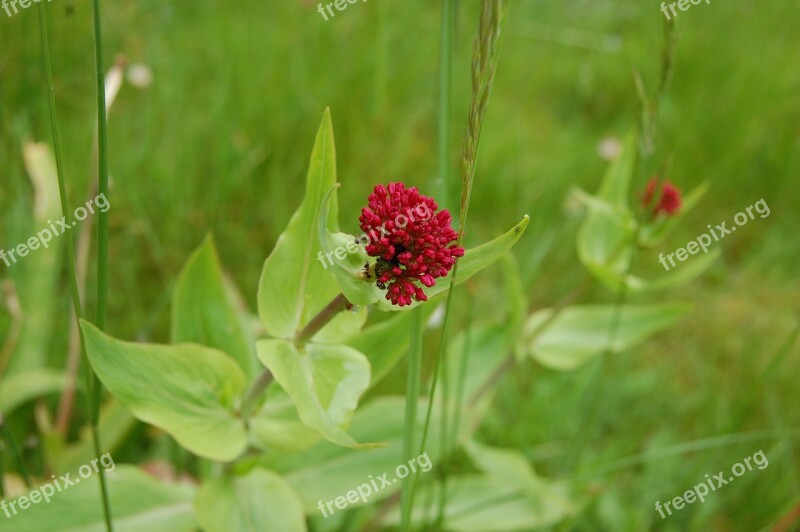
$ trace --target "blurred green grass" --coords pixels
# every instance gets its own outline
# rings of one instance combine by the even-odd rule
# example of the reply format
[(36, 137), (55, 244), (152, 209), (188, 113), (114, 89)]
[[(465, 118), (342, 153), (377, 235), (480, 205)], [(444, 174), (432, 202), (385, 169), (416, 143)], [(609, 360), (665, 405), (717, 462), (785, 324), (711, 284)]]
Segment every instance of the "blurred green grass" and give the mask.
[[(400, 179), (436, 193), (436, 121), (439, 10), (437, 2), (360, 2), (326, 23), (310, 1), (236, 2), (140, 0), (104, 4), (107, 65), (119, 54), (153, 69), (153, 84), (144, 91), (125, 85), (111, 113), (109, 134), (112, 186), (110, 331), (118, 337), (166, 339), (170, 290), (185, 259), (209, 231), (216, 234), (222, 260), (253, 308), (261, 264), (298, 202), (315, 128), (324, 106), (332, 107), (339, 165), (344, 230), (355, 231), (359, 211), (372, 185)], [(524, 449), (542, 474), (569, 475), (565, 460), (591, 400), (600, 404), (582, 464), (591, 466), (672, 444), (720, 435), (800, 427), (797, 409), (798, 341), (768, 377), (763, 372), (797, 323), (800, 286), (797, 280), (800, 154), (800, 35), (800, 6), (791, 3), (754, 5), (743, 0), (700, 5), (680, 15), (674, 76), (663, 105), (659, 141), (647, 173), (669, 166), (668, 178), (687, 191), (707, 180), (712, 188), (663, 249), (637, 257), (636, 266), (655, 273), (657, 251), (671, 251), (763, 197), (772, 211), (721, 242), (724, 258), (701, 279), (667, 296), (696, 304), (692, 316), (651, 344), (606, 363), (599, 397), (586, 397), (593, 366), (567, 375), (536, 368), (503, 380), (496, 406), (482, 433), (489, 442)], [(607, 163), (596, 154), (601, 139), (622, 136), (639, 117), (631, 70), (638, 69), (652, 93), (659, 76), (663, 19), (657, 3), (516, 0), (512, 9), (482, 143), (466, 243), (479, 243), (530, 214), (532, 223), (516, 250), (533, 307), (552, 305), (584, 277), (572, 244), (581, 214), (570, 207), (566, 194), (573, 185), (594, 192)], [(796, 433), (660, 459), (592, 478), (601, 494), (575, 528), (754, 530), (787, 512), (800, 490)], [(30, 237), (31, 187), (23, 169), (20, 146), (24, 139), (50, 140), (35, 8), (0, 20), (0, 232), (6, 249)], [(58, 0), (49, 6), (56, 92), (71, 204), (83, 203), (90, 175), (94, 104), (90, 4)], [(711, 472), (727, 467), (763, 447), (771, 465), (660, 524), (653, 502), (676, 496)], [(469, 95), (469, 62), (478, 2), (460, 1), (454, 69), (454, 147), (460, 143)], [(497, 269), (480, 277), (479, 309), (489, 309), (500, 291)], [(613, 296), (597, 287), (585, 301), (611, 302)], [(14, 280), (24, 265), (0, 272)]]

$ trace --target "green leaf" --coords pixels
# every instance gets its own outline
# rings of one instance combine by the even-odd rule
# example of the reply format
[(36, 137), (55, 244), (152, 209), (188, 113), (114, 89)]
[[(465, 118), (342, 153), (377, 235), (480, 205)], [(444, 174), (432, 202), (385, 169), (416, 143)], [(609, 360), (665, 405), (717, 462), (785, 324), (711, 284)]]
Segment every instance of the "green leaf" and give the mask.
[(589, 201), (584, 201), (589, 207), (587, 214), (579, 230), (577, 240), (577, 250), (579, 258), (592, 275), (611, 288), (618, 289), (619, 280), (626, 270), (633, 250), (633, 238), (636, 228), (635, 221), (628, 205), (628, 199), (636, 158), (636, 133), (632, 132), (626, 136), (621, 155), (609, 166), (597, 195)]
[(706, 271), (721, 255), (721, 249), (715, 249), (704, 255), (699, 256), (689, 261), (684, 266), (679, 262), (676, 263), (679, 267), (672, 268), (668, 271), (651, 280), (647, 280), (633, 275), (626, 276), (626, 283), (631, 291), (637, 293), (647, 293), (674, 287), (690, 282)]
[[(117, 465), (107, 476), (115, 532), (193, 532), (198, 528), (193, 513), (192, 502), (196, 489), (190, 484), (169, 484), (158, 481), (133, 466)], [(8, 519), (2, 514), (3, 532), (57, 531), (62, 532), (102, 532), (106, 530), (97, 478), (93, 476), (53, 494), (48, 504), (44, 499)], [(81, 478), (76, 473), (70, 476), (73, 482)]]
[(471, 441), (464, 446), (474, 464), (489, 477), (496, 481), (500, 481), (524, 490), (532, 506), (536, 510), (538, 526), (556, 523), (577, 511), (577, 505), (573, 502), (566, 484), (561, 482), (555, 482), (537, 476), (527, 458), (518, 450), (494, 448)]
[[(324, 503), (370, 482), (370, 474), (374, 479), (387, 472), (390, 484), (368, 496), (367, 505), (382, 501), (399, 491), (401, 482), (391, 483), (398, 466), (406, 464), (402, 450), (405, 398), (396, 396), (383, 396), (365, 403), (354, 415), (350, 430), (355, 439), (367, 441), (383, 441), (387, 443), (386, 447), (357, 451), (324, 441), (301, 453), (290, 455), (275, 455), (262, 457), (263, 464), (283, 475), (300, 497), (307, 512), (312, 515), (323, 517), (317, 506), (320, 499)], [(438, 461), (441, 447), (436, 443), (423, 452), (424, 457), (416, 457), (421, 481), (429, 477), (434, 480), (430, 470)], [(440, 408), (433, 409), (428, 442), (439, 442)], [(419, 416), (417, 434), (421, 434), (425, 420), (424, 416)], [(420, 400), (418, 408), (423, 413), (427, 407), (427, 401)], [(364, 501), (348, 504), (349, 509), (365, 505)], [(415, 442), (416, 449), (421, 442)]]
[(258, 356), (279, 383), (292, 399), (302, 422), (333, 443), (353, 448), (368, 448), (381, 444), (359, 444), (345, 431), (360, 397), (370, 384), (370, 365), (363, 354), (348, 346), (332, 346), (309, 343), (302, 347), (303, 352), (290, 342), (282, 340), (259, 340), (257, 344)]
[[(336, 184), (336, 167), (334, 142), (330, 111), (326, 109), (316, 137), (306, 181), (305, 196), (298, 210), (293, 214), (285, 231), (280, 235), (273, 251), (265, 261), (258, 289), (258, 310), (261, 321), (269, 335), (278, 338), (290, 339), (340, 292), (330, 273), (317, 263), (321, 255), (317, 237), (317, 222), (319, 210), (325, 193)], [(334, 199), (330, 206), (328, 226), (338, 231), (338, 210)]]
[(107, 335), (88, 322), (82, 320), (81, 325), (90, 362), (103, 384), (139, 419), (163, 429), (175, 438), (181, 445), (197, 455), (220, 461), (232, 461), (245, 449), (247, 440), (243, 421), (232, 413), (235, 402), (245, 389), (245, 379), (241, 370), (232, 359), (220, 351), (193, 344), (169, 346), (123, 342)]
[(222, 270), (212, 237), (208, 236), (200, 247), (193, 252), (179, 278), (175, 291), (172, 308), (172, 343), (192, 342), (221, 350), (231, 356), (239, 365), (249, 380), (255, 373), (255, 362), (254, 341), (247, 332), (239, 315), (225, 288)]
[[(541, 493), (541, 498), (534, 498), (524, 490), (511, 484), (503, 479), (477, 475), (449, 478), (447, 501), (445, 516), (448, 531), (465, 532), (503, 532), (539, 530), (554, 525), (575, 511), (574, 505), (570, 503), (565, 488), (556, 485)], [(426, 485), (418, 489), (412, 519), (413, 526), (418, 527), (431, 518), (428, 508), (435, 508), (439, 495), (439, 489), (433, 485)], [(395, 507), (381, 523), (385, 526), (399, 525), (399, 513)]]
[[(545, 480), (537, 477), (526, 458), (517, 451), (491, 448), (469, 441), (465, 447), (474, 464), (485, 473), (485, 477), (474, 475), (453, 478), (448, 484), (447, 506), (446, 511), (448, 530), (478, 531), (483, 532), (489, 531), (532, 530), (551, 526), (576, 512), (577, 508), (565, 484)], [(434, 501), (437, 494), (427, 486), (419, 492), (418, 507), (421, 511), (415, 512), (415, 522), (421, 523), (427, 504)], [(394, 524), (397, 516), (393, 513), (385, 524)]]
[(504, 449), (497, 449), (482, 445), (473, 441), (466, 443), (465, 448), (474, 464), (488, 475), (505, 481), (514, 486), (527, 489), (535, 484), (536, 477), (532, 467), (524, 455), (516, 451)]
[[(526, 214), (521, 221), (504, 234), (491, 241), (466, 251), (464, 256), (458, 260), (458, 272), (455, 285), (459, 285), (498, 260), (512, 248), (521, 237), (529, 222), (529, 218)], [(438, 279), (433, 287), (422, 287), (429, 299), (448, 290), (452, 271), (447, 276)], [(421, 303), (415, 301), (409, 306), (399, 307), (382, 298), (377, 301), (376, 307), (381, 310), (387, 311), (410, 310)]]
[(281, 477), (270, 471), (263, 469), (254, 469), (246, 475), (229, 478), (220, 478), (208, 481), (200, 489), (195, 504), (195, 509), (198, 521), (205, 532), (260, 532), (270, 530), (284, 532), (303, 532), (307, 530), (303, 509), (298, 497)]
[(63, 371), (48, 369), (40, 369), (12, 375), (5, 378), (0, 386), (0, 414), (7, 416), (22, 404), (47, 394), (62, 392), (66, 385), (67, 379)]
[[(616, 320), (617, 309), (612, 305), (571, 306), (565, 309), (540, 333), (533, 338), (529, 337), (543, 323), (551, 317), (553, 311), (549, 309), (541, 310), (528, 317), (523, 334), (523, 342), (530, 356), (546, 367), (558, 370), (573, 370), (585, 364), (594, 357), (600, 355), (607, 349), (612, 321)], [(616, 352), (628, 349), (644, 341), (651, 336), (669, 327), (689, 311), (689, 306), (682, 304), (661, 304), (659, 305), (626, 305), (619, 309), (620, 315), (611, 351)]]
[(255, 439), (255, 445), (264, 450), (291, 452), (299, 452), (317, 443), (320, 439), (319, 434), (306, 426), (300, 420), (293, 402), (286, 392), (274, 381), (266, 390), (264, 404), (258, 413), (249, 420), (250, 433)]

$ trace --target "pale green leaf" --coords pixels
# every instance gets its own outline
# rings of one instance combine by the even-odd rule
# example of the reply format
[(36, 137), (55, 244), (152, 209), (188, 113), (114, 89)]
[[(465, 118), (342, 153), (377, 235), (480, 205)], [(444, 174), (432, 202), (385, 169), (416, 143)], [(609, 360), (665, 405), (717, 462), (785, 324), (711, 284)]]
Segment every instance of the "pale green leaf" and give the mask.
[(691, 258), (684, 264), (675, 259), (676, 265), (674, 268), (665, 257), (666, 264), (670, 267), (670, 270), (650, 280), (648, 280), (632, 275), (626, 276), (626, 283), (631, 291), (637, 293), (644, 293), (667, 289), (685, 284), (695, 279), (703, 273), (718, 259), (721, 254), (721, 249), (714, 249), (708, 253), (697, 257)]
[[(476, 475), (450, 478), (447, 483), (448, 491), (445, 515), (448, 531), (463, 532), (528, 532), (534, 530), (544, 529), (557, 523), (576, 511), (575, 505), (570, 503), (566, 489), (560, 486), (549, 487), (546, 495), (536, 499), (524, 490), (501, 479)], [(427, 508), (435, 508), (439, 495), (439, 489), (431, 484), (418, 488), (411, 522), (418, 527), (431, 517)], [(382, 522), (386, 526), (399, 525), (399, 511), (395, 507)], [(560, 501), (558, 506), (552, 505), (555, 500)]]
[[(120, 464), (107, 474), (114, 528), (118, 532), (193, 532), (197, 529), (192, 504), (196, 489), (190, 484), (169, 484), (158, 481), (135, 467)], [(54, 494), (48, 502), (42, 500), (8, 519), (0, 513), (3, 532), (55, 531), (62, 532), (106, 532), (103, 509), (97, 477), (91, 476)], [(73, 474), (71, 480), (79, 480), (80, 476)]]
[[(458, 258), (458, 271), (455, 285), (459, 285), (498, 260), (510, 250), (521, 237), (529, 222), (529, 218), (526, 214), (521, 221), (504, 234), (491, 241), (466, 251), (464, 257)], [(436, 279), (436, 284), (432, 287), (422, 287), (429, 299), (438, 294), (448, 290), (452, 271), (443, 278)], [(402, 307), (394, 305), (388, 300), (381, 298), (376, 305), (380, 310), (389, 311), (408, 310), (420, 304), (415, 301), (410, 305)]]
[[(561, 311), (545, 329), (534, 337), (530, 337), (552, 314), (552, 309), (543, 309), (530, 316), (525, 325), (523, 340), (529, 355), (543, 365), (555, 370), (574, 370), (610, 348), (610, 352), (619, 352), (630, 348), (672, 325), (688, 312), (689, 306), (682, 304), (654, 304), (650, 305), (626, 305), (618, 309), (612, 305), (593, 305), (569, 307)], [(618, 310), (619, 314), (612, 345), (608, 345), (612, 322), (616, 322)]]
[(636, 158), (636, 133), (631, 131), (626, 137), (621, 154), (608, 168), (596, 197), (585, 202), (589, 207), (585, 218), (578, 232), (577, 249), (579, 258), (586, 268), (599, 280), (611, 288), (618, 289), (619, 280), (628, 266), (634, 243), (635, 222), (628, 206), (628, 199)]
[(286, 481), (274, 473), (264, 469), (255, 469), (244, 475), (231, 478), (220, 478), (207, 481), (200, 490), (195, 501), (195, 508), (198, 521), (205, 532), (263, 532), (267, 531), (286, 532), (303, 532), (307, 530), (302, 506), (298, 498)]
[[(354, 438), (363, 441), (386, 441), (385, 447), (358, 451), (324, 441), (299, 454), (266, 456), (262, 459), (266, 465), (282, 474), (299, 495), (307, 512), (322, 518), (317, 501), (327, 502), (369, 483), (371, 476), (376, 479), (386, 472), (389, 485), (383, 487), (383, 482), (375, 481), (382, 489), (375, 491), (367, 497), (367, 505), (382, 501), (399, 491), (401, 482), (390, 482), (396, 478), (396, 468), (407, 463), (403, 457), (403, 440), (405, 399), (397, 396), (385, 396), (372, 400), (359, 408), (352, 420), (350, 431)], [(439, 459), (440, 447), (438, 443), (423, 451), (423, 456), (414, 456), (420, 480), (433, 479), (431, 471)], [(429, 442), (440, 442), (440, 408), (434, 408), (430, 427)], [(421, 434), (426, 417), (418, 416), (416, 434)], [(419, 400), (419, 412), (426, 412), (427, 401)], [(355, 503), (348, 503), (349, 509), (365, 505), (362, 499)]]
[(274, 381), (266, 390), (264, 404), (257, 414), (249, 420), (249, 427), (256, 446), (265, 450), (291, 452), (299, 452), (317, 443), (320, 439), (319, 434), (306, 426), (300, 420), (293, 402), (286, 392)]
[(101, 381), (138, 419), (157, 426), (170, 434), (183, 446), (197, 455), (220, 461), (230, 461), (239, 456), (246, 446), (247, 440), (243, 421), (233, 413), (235, 402), (245, 389), (245, 378), (240, 368), (230, 357), (218, 350), (193, 344), (169, 346), (123, 342), (105, 334), (88, 322), (82, 320), (81, 325), (90, 362)]
[[(340, 292), (331, 274), (317, 262), (321, 255), (317, 235), (317, 222), (319, 210), (325, 193), (336, 184), (336, 168), (334, 139), (330, 111), (326, 109), (316, 137), (306, 181), (305, 195), (299, 208), (292, 216), (286, 229), (279, 237), (274, 248), (264, 264), (258, 291), (258, 312), (266, 331), (273, 337), (290, 339)], [(330, 206), (328, 226), (338, 231), (338, 210), (334, 199)]]
[(373, 447), (381, 444), (359, 444), (345, 431), (360, 397), (369, 386), (370, 378), (369, 362), (363, 354), (348, 346), (332, 346), (309, 343), (300, 350), (292, 343), (282, 340), (259, 340), (257, 344), (258, 356), (293, 401), (302, 422), (330, 441), (347, 447), (362, 448)]

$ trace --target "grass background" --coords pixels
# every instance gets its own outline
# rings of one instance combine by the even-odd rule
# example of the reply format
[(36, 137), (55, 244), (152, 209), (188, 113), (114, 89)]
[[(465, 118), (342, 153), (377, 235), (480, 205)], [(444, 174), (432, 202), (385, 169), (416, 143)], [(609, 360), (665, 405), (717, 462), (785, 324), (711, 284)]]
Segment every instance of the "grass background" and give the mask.
[[(670, 252), (763, 197), (772, 211), (718, 244), (724, 255), (700, 280), (660, 298), (694, 303), (692, 316), (642, 347), (572, 373), (556, 373), (531, 364), (501, 381), (496, 405), (480, 432), (486, 442), (522, 449), (542, 475), (576, 480), (590, 501), (581, 516), (563, 525), (570, 529), (757, 530), (789, 512), (800, 499), (798, 387), (800, 343), (789, 338), (798, 323), (800, 124), (800, 5), (733, 1), (702, 3), (679, 15), (674, 76), (663, 103), (657, 148), (646, 174), (661, 173), (685, 191), (708, 181), (710, 191), (662, 249), (636, 257), (636, 269), (656, 274), (658, 252)], [(435, 194), (439, 5), (430, 1), (356, 3), (326, 23), (311, 2), (125, 0), (104, 3), (106, 65), (119, 54), (153, 69), (153, 85), (142, 91), (125, 84), (110, 116), (109, 143), (112, 186), (109, 330), (116, 337), (163, 340), (168, 337), (170, 290), (186, 258), (208, 232), (215, 233), (224, 265), (255, 309), (255, 290), (263, 261), (301, 197), (307, 159), (322, 109), (330, 105), (335, 127), (344, 230), (356, 231), (358, 211), (372, 185), (400, 179)], [(581, 214), (567, 198), (572, 186), (595, 192), (607, 163), (596, 152), (603, 137), (622, 137), (640, 116), (631, 72), (637, 68), (652, 93), (659, 79), (663, 21), (658, 2), (515, 0), (512, 7), (482, 142), (466, 243), (472, 245), (499, 233), (528, 213), (533, 220), (516, 251), (533, 309), (551, 305), (585, 277), (573, 245)], [(50, 140), (36, 7), (8, 18), (0, 12), (0, 245), (9, 249), (40, 229), (31, 225), (32, 191), (22, 163), (21, 144), (25, 139)], [(91, 8), (88, 1), (56, 0), (48, 5), (59, 117), (71, 203), (81, 204), (90, 179), (94, 109)], [(770, 463), (662, 522), (653, 504), (668, 499), (763, 448)], [(459, 1), (454, 68), (454, 148), (460, 144), (469, 96), (469, 61), (479, 2)], [(490, 316), (500, 295), (499, 268), (479, 277), (477, 315)], [(674, 456), (662, 450), (722, 435), (728, 436)], [(595, 287), (582, 302), (611, 302), (614, 295)], [(1, 266), (0, 279), (17, 280), (25, 266)], [(577, 465), (571, 462), (582, 429), (586, 440)], [(610, 464), (641, 453), (644, 459), (609, 470)], [(69, 305), (66, 288), (56, 303), (65, 314)], [(589, 386), (594, 371), (603, 372), (599, 389)], [(54, 343), (53, 363), (64, 359)]]

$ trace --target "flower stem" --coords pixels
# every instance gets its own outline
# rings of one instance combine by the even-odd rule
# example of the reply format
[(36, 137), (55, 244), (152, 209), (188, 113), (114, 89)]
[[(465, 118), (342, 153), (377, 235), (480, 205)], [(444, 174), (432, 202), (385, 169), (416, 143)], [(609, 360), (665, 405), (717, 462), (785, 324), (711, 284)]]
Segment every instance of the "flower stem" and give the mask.
[(296, 344), (301, 344), (305, 343), (309, 340), (341, 311), (352, 308), (352, 305), (343, 294), (339, 294), (324, 308), (296, 335), (295, 340)]
[[(352, 308), (352, 305), (343, 294), (340, 293), (310, 321), (306, 325), (302, 330), (297, 333), (294, 340), (296, 345), (301, 345), (309, 340), (341, 311)], [(256, 401), (274, 378), (269, 370), (266, 367), (256, 381), (254, 381), (247, 393), (241, 407), (240, 412), (244, 419), (248, 419)]]
[(269, 384), (273, 379), (271, 372), (265, 368), (257, 380), (253, 382), (242, 404), (241, 411), (242, 418), (246, 420), (250, 417), (251, 411), (256, 401), (264, 391)]

